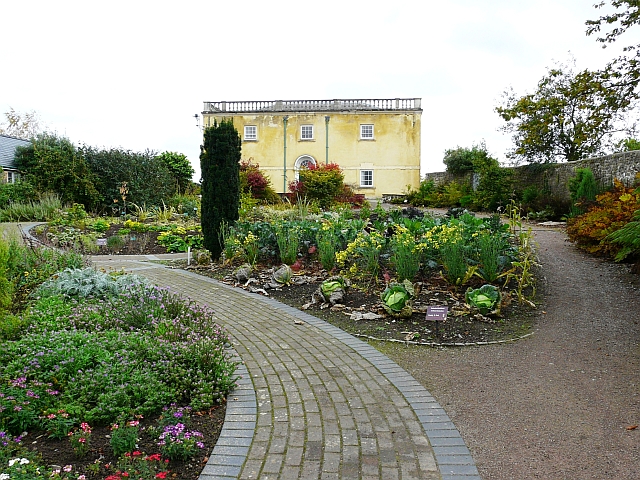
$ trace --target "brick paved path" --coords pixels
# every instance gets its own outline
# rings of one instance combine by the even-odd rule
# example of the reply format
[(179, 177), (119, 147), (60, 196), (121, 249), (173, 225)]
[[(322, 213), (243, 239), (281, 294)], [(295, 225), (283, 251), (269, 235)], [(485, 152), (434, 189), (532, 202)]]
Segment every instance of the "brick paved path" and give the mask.
[(200, 480), (245, 479), (403, 479), (480, 480), (479, 475), (469, 451), (446, 413), (427, 391), (399, 366), (367, 344), (317, 318), (267, 298), (229, 287), (207, 277), (149, 262), (157, 257), (94, 257), (95, 267), (119, 269), (124, 268), (214, 309), (218, 321), (232, 336), (235, 350), (243, 362), (239, 370), (243, 377), (228, 399), (226, 419), (220, 438), (201, 475)]

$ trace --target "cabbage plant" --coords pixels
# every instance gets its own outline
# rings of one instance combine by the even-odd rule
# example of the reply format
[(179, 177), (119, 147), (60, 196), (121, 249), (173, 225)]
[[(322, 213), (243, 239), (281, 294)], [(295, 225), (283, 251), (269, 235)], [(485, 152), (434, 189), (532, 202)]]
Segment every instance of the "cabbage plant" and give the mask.
[(468, 288), (465, 294), (465, 302), (472, 307), (477, 307), (481, 314), (485, 315), (491, 312), (499, 313), (501, 298), (500, 290), (495, 286), (488, 284), (486, 284), (477, 289)]
[(406, 279), (402, 284), (394, 283), (391, 284), (382, 292), (381, 297), (385, 311), (393, 316), (406, 317), (411, 316), (413, 312), (411, 306), (411, 299), (414, 295), (414, 289), (412, 283)]

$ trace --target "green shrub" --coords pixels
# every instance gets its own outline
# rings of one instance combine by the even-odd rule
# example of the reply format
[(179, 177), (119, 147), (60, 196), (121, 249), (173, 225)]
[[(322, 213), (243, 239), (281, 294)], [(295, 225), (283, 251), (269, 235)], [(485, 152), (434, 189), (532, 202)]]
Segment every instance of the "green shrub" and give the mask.
[(590, 168), (578, 168), (576, 171), (576, 175), (569, 180), (568, 186), (572, 203), (570, 214), (572, 216), (580, 215), (585, 212), (590, 204), (595, 200), (598, 193), (598, 187), (594, 176)]
[(328, 164), (310, 165), (308, 169), (302, 169), (299, 173), (299, 181), (293, 182), (289, 185), (289, 189), (300, 198), (306, 198), (316, 202), (321, 208), (325, 209), (331, 206), (342, 193), (344, 189), (344, 175), (338, 164)]

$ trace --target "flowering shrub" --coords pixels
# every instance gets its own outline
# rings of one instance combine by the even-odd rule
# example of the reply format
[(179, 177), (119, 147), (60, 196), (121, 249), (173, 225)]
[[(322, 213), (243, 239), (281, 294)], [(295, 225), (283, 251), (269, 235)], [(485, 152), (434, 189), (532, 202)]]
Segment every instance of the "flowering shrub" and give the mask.
[(187, 430), (183, 423), (178, 423), (175, 425), (168, 425), (164, 427), (163, 432), (160, 436), (158, 444), (162, 453), (169, 458), (173, 460), (185, 460), (191, 458), (196, 455), (199, 449), (205, 448), (202, 438), (203, 436), (200, 432)]

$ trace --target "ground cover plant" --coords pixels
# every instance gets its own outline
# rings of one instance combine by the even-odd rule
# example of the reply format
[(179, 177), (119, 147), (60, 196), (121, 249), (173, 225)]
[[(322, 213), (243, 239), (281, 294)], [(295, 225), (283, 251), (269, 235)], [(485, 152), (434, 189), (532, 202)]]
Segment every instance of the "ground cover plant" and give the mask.
[(221, 427), (224, 398), (235, 382), (235, 362), (230, 359), (227, 334), (213, 321), (212, 312), (166, 289), (158, 288), (133, 275), (111, 275), (83, 267), (82, 259), (76, 253), (43, 253), (51, 250), (26, 246), (0, 236), (0, 277), (11, 292), (22, 292), (22, 302), (3, 302), (0, 309), (0, 474), (5, 478), (64, 478), (68, 479), (163, 478), (196, 479)]

